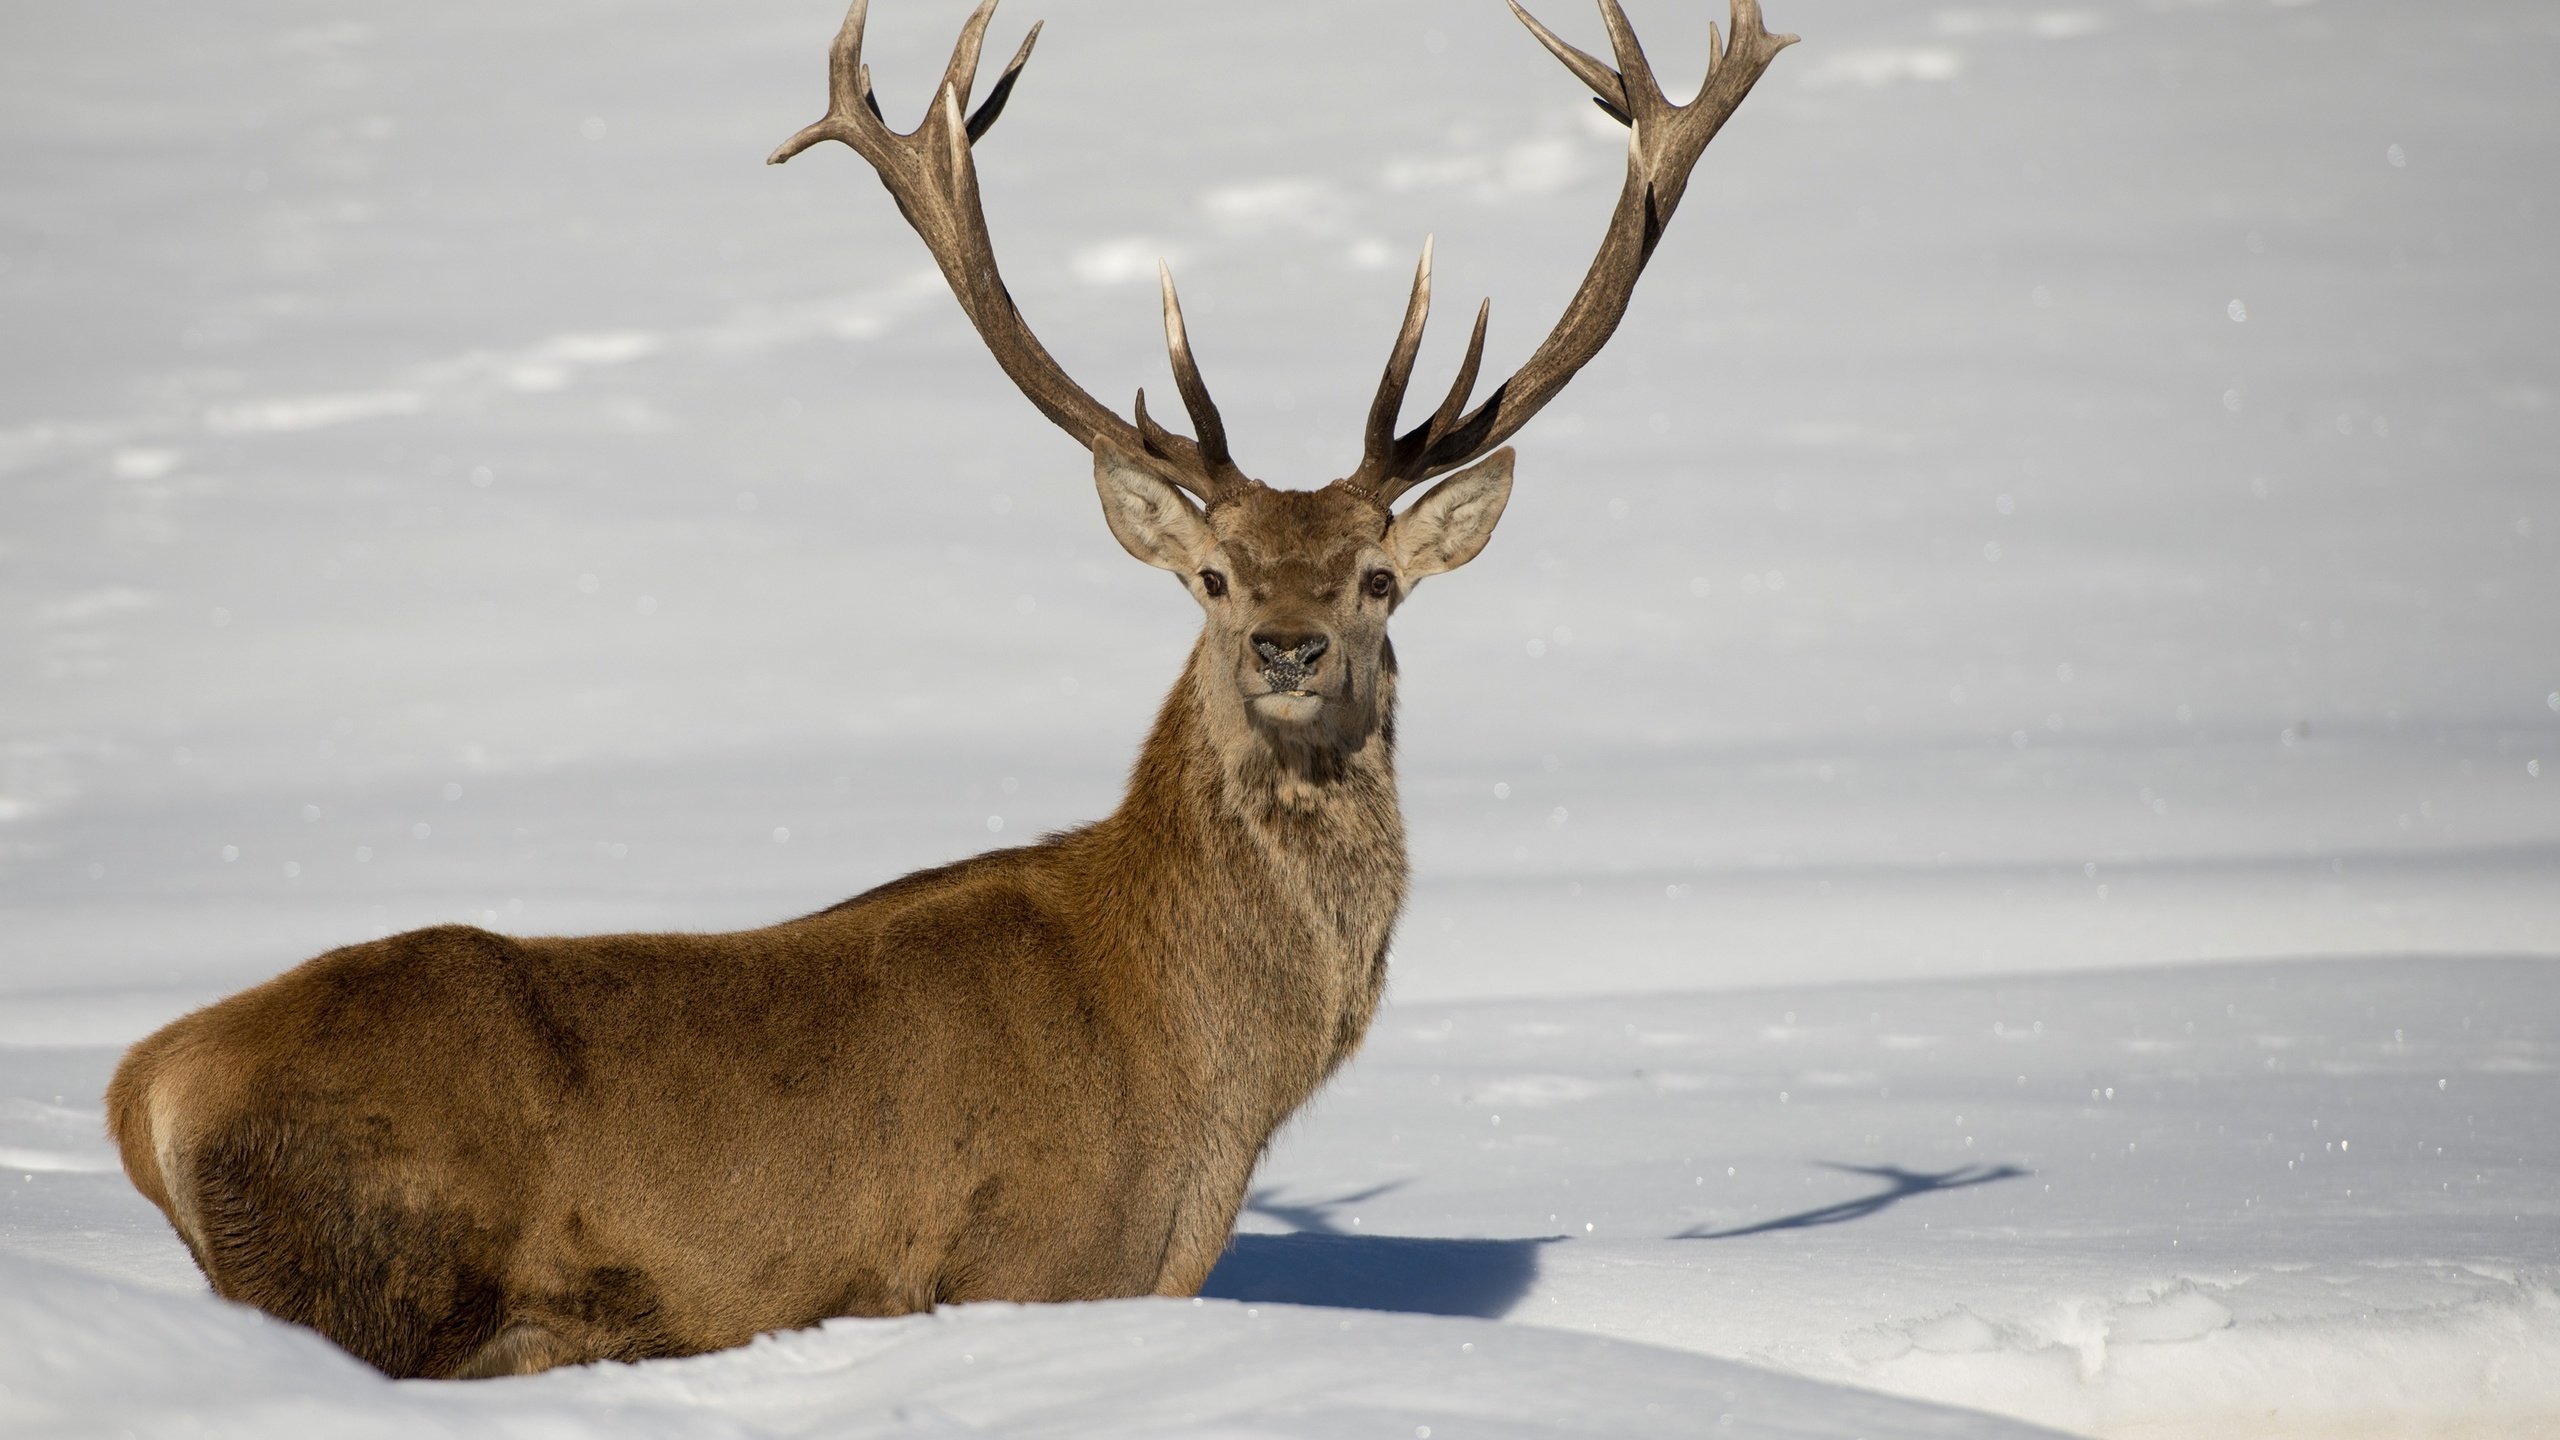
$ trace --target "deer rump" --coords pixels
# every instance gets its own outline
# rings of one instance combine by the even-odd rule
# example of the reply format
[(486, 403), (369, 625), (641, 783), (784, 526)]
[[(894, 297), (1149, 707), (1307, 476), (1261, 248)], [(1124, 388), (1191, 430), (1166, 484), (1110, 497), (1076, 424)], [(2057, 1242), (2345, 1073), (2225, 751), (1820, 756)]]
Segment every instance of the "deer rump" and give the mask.
[(395, 1377), (509, 1373), (567, 1361), (690, 1354), (838, 1315), (891, 1315), (970, 1299), (1059, 1300), (1151, 1293), (1163, 1282), (1203, 1132), (1202, 1077), (1168, 1016), (1133, 1009), (1111, 957), (1090, 953), (1007, 861), (1037, 852), (1008, 852), (910, 878), (800, 922), (743, 934), (515, 939), (456, 925), (336, 950), (173, 1024), (130, 1052), (109, 1095), (111, 1121), (131, 1176), (168, 1214), (217, 1292), (313, 1328)]

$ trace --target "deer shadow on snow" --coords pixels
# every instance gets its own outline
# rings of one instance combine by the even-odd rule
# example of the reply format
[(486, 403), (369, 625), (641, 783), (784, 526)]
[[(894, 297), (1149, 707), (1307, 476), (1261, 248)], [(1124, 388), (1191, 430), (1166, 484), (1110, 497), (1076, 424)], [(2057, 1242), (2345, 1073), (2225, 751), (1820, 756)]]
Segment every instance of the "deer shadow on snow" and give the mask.
[[(1394, 1182), (1324, 1200), (1291, 1204), (1267, 1187), (1249, 1195), (1246, 1211), (1290, 1226), (1294, 1234), (1237, 1233), (1200, 1293), (1206, 1298), (1499, 1319), (1525, 1297), (1538, 1277), (1542, 1248), (1568, 1238), (1468, 1239), (1364, 1234), (1345, 1230), (1334, 1218), (1345, 1207), (1389, 1193), (1404, 1182)], [(1886, 1188), (1851, 1200), (1727, 1229), (1695, 1227), (1667, 1237), (1674, 1240), (1718, 1240), (1863, 1220), (1907, 1199), (2019, 1178), (2030, 1172), (2013, 1165), (1973, 1165), (1940, 1172), (1822, 1162), (1824, 1168), (1883, 1180)]]
[(1334, 1218), (1343, 1207), (1387, 1193), (1404, 1183), (1397, 1182), (1321, 1201), (1287, 1204), (1274, 1189), (1257, 1190), (1246, 1199), (1247, 1212), (1294, 1226), (1295, 1234), (1237, 1233), (1200, 1293), (1208, 1298), (1496, 1319), (1509, 1312), (1528, 1292), (1538, 1275), (1540, 1248), (1564, 1238), (1472, 1239), (1377, 1235), (1345, 1231)]

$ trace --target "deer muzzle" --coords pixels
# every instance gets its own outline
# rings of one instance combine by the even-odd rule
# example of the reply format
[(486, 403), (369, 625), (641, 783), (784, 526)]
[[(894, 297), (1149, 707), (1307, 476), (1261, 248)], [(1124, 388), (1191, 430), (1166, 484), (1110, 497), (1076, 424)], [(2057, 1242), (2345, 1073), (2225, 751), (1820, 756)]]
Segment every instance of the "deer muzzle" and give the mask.
[(1324, 636), (1310, 636), (1286, 646), (1271, 639), (1256, 637), (1253, 642), (1254, 650), (1263, 662), (1261, 677), (1274, 695), (1311, 696), (1316, 664), (1330, 644)]

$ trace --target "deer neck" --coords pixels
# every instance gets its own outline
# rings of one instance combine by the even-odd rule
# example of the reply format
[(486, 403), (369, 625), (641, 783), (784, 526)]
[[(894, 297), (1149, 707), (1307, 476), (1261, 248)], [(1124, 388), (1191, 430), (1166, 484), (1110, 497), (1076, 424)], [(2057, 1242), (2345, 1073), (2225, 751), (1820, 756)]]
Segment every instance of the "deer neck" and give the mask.
[(1344, 1058), (1366, 1028), (1383, 985), (1385, 950), (1405, 893), (1406, 856), (1393, 767), (1394, 661), (1382, 655), (1375, 692), (1346, 720), (1287, 732), (1251, 716), (1226, 665), (1210, 663), (1205, 639), (1165, 702), (1133, 773), (1129, 793), (1110, 823), (1121, 881), (1110, 888), (1131, 908), (1123, 921), (1155, 932), (1170, 987), (1193, 997), (1180, 1008), (1246, 1031), (1303, 1030), (1317, 1068), (1304, 1079), (1309, 1089)]
[(1199, 722), (1201, 744), (1195, 751), (1216, 788), (1202, 787), (1214, 823), (1227, 830), (1242, 859), (1281, 899), (1301, 907), (1312, 932), (1345, 947), (1344, 962), (1365, 967), (1380, 955), (1403, 898), (1406, 857), (1394, 769), (1395, 670), (1391, 650), (1381, 657), (1372, 692), (1309, 725), (1273, 726), (1250, 712), (1225, 664), (1211, 662), (1206, 640), (1196, 649), (1179, 690)]
[(1214, 758), (1215, 806), (1276, 855), (1333, 856), (1337, 847), (1389, 842), (1402, 857), (1401, 821), (1396, 801), (1393, 753), (1396, 672), (1391, 648), (1383, 653), (1372, 689), (1307, 725), (1279, 725), (1255, 717), (1236, 689), (1229, 666), (1212, 662), (1206, 638), (1195, 649), (1180, 686), (1169, 699), (1168, 712), (1178, 703), (1197, 719), (1199, 744)]

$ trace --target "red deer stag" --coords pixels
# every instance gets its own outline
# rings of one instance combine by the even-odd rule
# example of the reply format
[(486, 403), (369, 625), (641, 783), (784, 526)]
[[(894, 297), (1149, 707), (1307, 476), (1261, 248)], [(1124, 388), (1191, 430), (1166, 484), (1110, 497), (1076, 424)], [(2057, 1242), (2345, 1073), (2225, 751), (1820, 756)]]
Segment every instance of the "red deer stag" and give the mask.
[[(390, 1375), (471, 1377), (705, 1351), (840, 1315), (897, 1315), (951, 1302), (1194, 1294), (1212, 1270), (1267, 1139), (1358, 1046), (1377, 1004), (1408, 869), (1392, 764), (1396, 668), (1386, 624), (1419, 580), (1466, 564), (1485, 544), (1510, 492), (1513, 435), (1600, 350), (1615, 328), (1702, 151), (1786, 43), (1740, 0), (1693, 103), (1666, 100), (1616, 0), (1601, 0), (1615, 67), (1516, 14), (1630, 132), (1626, 179), (1596, 258), (1563, 316), (1517, 372), (1470, 408), (1485, 337), (1484, 310), (1447, 397), (1416, 427), (1396, 428), (1431, 298), (1427, 245), (1351, 474), (1315, 491), (1274, 490), (1240, 472), (1194, 360), (1169, 276), (1162, 307), (1172, 369), (1195, 435), (1169, 431), (1139, 401), (1126, 421), (1072, 381), (1021, 319), (997, 270), (971, 153), (1011, 96), (1037, 27), (972, 114), (966, 109), (993, 0), (966, 22), (927, 117), (908, 135), (884, 124), (861, 56), (866, 0), (856, 0), (831, 50), (829, 111), (771, 157), (841, 140), (875, 168), (1003, 370), (1040, 411), (1091, 452), (1106, 522), (1132, 556), (1181, 577), (1206, 619), (1111, 817), (1042, 842), (912, 874), (809, 916), (750, 932), (526, 939), (448, 925), (340, 949), (166, 1026), (126, 1054), (108, 1092), (110, 1123), (131, 1181), (164, 1211), (216, 1292), (313, 1328)], [(1408, 490), (1448, 476), (1399, 513)]]

